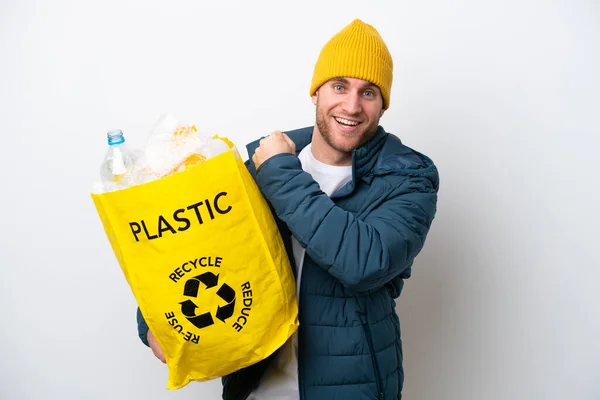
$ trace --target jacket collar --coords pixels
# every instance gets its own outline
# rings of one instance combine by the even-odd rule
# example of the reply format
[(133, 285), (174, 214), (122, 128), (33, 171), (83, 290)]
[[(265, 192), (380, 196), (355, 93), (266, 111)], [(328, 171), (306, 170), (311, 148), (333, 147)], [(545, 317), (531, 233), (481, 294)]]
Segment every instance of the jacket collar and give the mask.
[[(376, 160), (376, 155), (382, 147), (388, 134), (380, 125), (375, 135), (371, 140), (359, 148), (353, 151), (353, 169), (359, 178), (361, 177), (372, 168)], [(285, 132), (295, 144), (297, 154), (312, 141), (312, 137), (314, 126), (307, 127)], [(250, 143), (246, 146), (248, 153), (250, 159), (259, 145), (260, 139)]]
[[(388, 134), (381, 126), (378, 126), (375, 136), (369, 141), (352, 152), (352, 181), (336, 192), (333, 197), (341, 197), (350, 194), (354, 189), (356, 182), (362, 178), (370, 182), (372, 178), (371, 172), (377, 161), (377, 157), (386, 141)], [(299, 154), (302, 149), (311, 143), (314, 126), (302, 128), (296, 130), (285, 132), (296, 145), (296, 154)], [(260, 139), (250, 143), (246, 146), (250, 160), (258, 147)]]

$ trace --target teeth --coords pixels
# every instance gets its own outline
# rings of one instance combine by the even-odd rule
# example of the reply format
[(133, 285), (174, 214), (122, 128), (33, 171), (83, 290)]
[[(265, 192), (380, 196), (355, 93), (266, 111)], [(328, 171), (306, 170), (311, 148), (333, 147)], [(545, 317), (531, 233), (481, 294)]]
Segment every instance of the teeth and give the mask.
[(342, 124), (350, 126), (356, 126), (360, 123), (353, 121), (351, 121), (343, 118), (339, 118), (335, 117), (336, 121)]

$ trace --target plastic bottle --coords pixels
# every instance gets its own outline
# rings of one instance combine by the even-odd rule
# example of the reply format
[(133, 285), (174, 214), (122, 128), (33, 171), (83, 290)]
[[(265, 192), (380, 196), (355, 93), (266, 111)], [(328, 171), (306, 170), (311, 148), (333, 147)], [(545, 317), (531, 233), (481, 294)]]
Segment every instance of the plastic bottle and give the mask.
[(123, 133), (120, 129), (110, 130), (107, 134), (109, 147), (101, 166), (100, 173), (105, 192), (106, 191), (112, 191), (122, 189), (129, 186), (129, 176), (135, 164), (136, 159), (132, 151), (126, 146)]

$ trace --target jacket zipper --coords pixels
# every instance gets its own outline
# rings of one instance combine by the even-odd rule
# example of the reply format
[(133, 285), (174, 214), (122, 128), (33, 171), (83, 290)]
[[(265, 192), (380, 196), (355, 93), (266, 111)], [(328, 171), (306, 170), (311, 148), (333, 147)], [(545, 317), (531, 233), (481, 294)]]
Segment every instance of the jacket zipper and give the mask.
[(304, 388), (304, 370), (303, 365), (301, 362), (301, 350), (303, 347), (302, 342), (303, 344), (302, 336), (299, 331), (298, 338), (298, 373), (299, 377), (298, 381), (299, 387), (299, 392), (300, 390), (299, 396), (300, 400), (304, 400), (305, 399)]
[(368, 324), (366, 320), (366, 313), (361, 311), (356, 313), (360, 315), (362, 325), (366, 336), (371, 358), (373, 365), (375, 374), (377, 391), (378, 393), (378, 400), (384, 400), (384, 394), (382, 389), (382, 385), (380, 372), (378, 363), (376, 358), (376, 354), (374, 348), (370, 326)]

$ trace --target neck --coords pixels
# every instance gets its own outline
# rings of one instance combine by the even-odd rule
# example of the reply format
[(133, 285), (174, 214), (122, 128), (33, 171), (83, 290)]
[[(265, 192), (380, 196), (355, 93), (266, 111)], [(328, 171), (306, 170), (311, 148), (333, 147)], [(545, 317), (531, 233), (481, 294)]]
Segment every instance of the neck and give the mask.
[(315, 159), (325, 164), (333, 166), (347, 166), (352, 165), (352, 152), (347, 153), (336, 150), (327, 143), (320, 133), (316, 125), (314, 126), (312, 138), (311, 151)]

